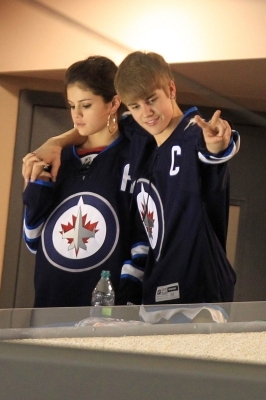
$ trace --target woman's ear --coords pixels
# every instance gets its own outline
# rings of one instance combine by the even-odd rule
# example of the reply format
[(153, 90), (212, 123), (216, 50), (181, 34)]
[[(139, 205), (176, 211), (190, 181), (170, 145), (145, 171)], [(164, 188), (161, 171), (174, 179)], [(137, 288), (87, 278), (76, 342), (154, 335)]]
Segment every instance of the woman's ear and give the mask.
[(119, 95), (115, 95), (112, 100), (111, 105), (111, 112), (112, 114), (116, 113), (119, 107), (120, 107), (121, 101), (119, 97), (117, 96)]

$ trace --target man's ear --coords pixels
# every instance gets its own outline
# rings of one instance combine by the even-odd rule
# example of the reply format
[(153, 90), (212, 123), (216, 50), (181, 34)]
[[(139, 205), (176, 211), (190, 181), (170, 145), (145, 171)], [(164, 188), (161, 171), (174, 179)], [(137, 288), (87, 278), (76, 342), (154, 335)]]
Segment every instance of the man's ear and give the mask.
[(174, 99), (175, 97), (176, 99), (176, 87), (174, 81), (170, 81), (169, 87), (170, 93), (170, 98)]
[(119, 97), (117, 96), (119, 95), (115, 95), (112, 100), (111, 105), (111, 112), (112, 114), (116, 113), (121, 103), (121, 101)]

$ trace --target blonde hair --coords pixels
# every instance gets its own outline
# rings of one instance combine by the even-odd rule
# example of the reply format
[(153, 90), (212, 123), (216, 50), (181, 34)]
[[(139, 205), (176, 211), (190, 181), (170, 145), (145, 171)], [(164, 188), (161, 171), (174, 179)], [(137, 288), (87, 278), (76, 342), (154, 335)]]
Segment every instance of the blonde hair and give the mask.
[(115, 82), (114, 82), (116, 91), (124, 104), (126, 104), (148, 97), (155, 89), (162, 89), (169, 95), (169, 84), (173, 79), (169, 64), (164, 59), (161, 55), (151, 52), (146, 53), (144, 52), (138, 51), (130, 54), (123, 60), (119, 67), (115, 77)]

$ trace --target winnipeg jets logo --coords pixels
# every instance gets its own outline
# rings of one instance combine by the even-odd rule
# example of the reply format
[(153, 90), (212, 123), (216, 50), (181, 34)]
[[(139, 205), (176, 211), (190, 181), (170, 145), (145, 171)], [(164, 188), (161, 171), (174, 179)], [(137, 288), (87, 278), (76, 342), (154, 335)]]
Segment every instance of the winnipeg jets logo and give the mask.
[(69, 197), (59, 204), (46, 222), (43, 229), (42, 236), (43, 250), (46, 257), (52, 265), (58, 268), (74, 272), (89, 270), (98, 266), (108, 259), (113, 252), (117, 244), (119, 236), (119, 225), (117, 215), (109, 202), (102, 197), (94, 193), (86, 192), (81, 192)]
[(98, 222), (92, 223), (90, 221), (86, 224), (87, 214), (82, 217), (82, 211), (81, 207), (79, 207), (77, 216), (72, 215), (72, 223), (68, 223), (68, 225), (61, 224), (62, 228), (61, 234), (63, 239), (67, 239), (69, 245), (68, 250), (75, 249), (76, 256), (78, 253), (80, 248), (85, 250), (87, 249), (86, 244), (90, 238), (94, 238), (97, 231), (96, 227), (97, 227)]
[(61, 255), (68, 257), (79, 259), (87, 257), (99, 250), (104, 242), (106, 237), (106, 222), (101, 212), (96, 208), (90, 204), (84, 203), (83, 197), (80, 197), (77, 204), (69, 208), (61, 214), (56, 223), (53, 230), (53, 242), (56, 249)]

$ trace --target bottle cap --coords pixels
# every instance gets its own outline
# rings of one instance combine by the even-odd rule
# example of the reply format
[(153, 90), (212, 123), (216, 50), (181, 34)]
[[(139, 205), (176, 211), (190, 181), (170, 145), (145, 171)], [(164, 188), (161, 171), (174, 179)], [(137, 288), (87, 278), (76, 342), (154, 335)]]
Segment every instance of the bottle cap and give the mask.
[(111, 276), (110, 271), (108, 271), (102, 270), (101, 275), (101, 277), (108, 278)]

